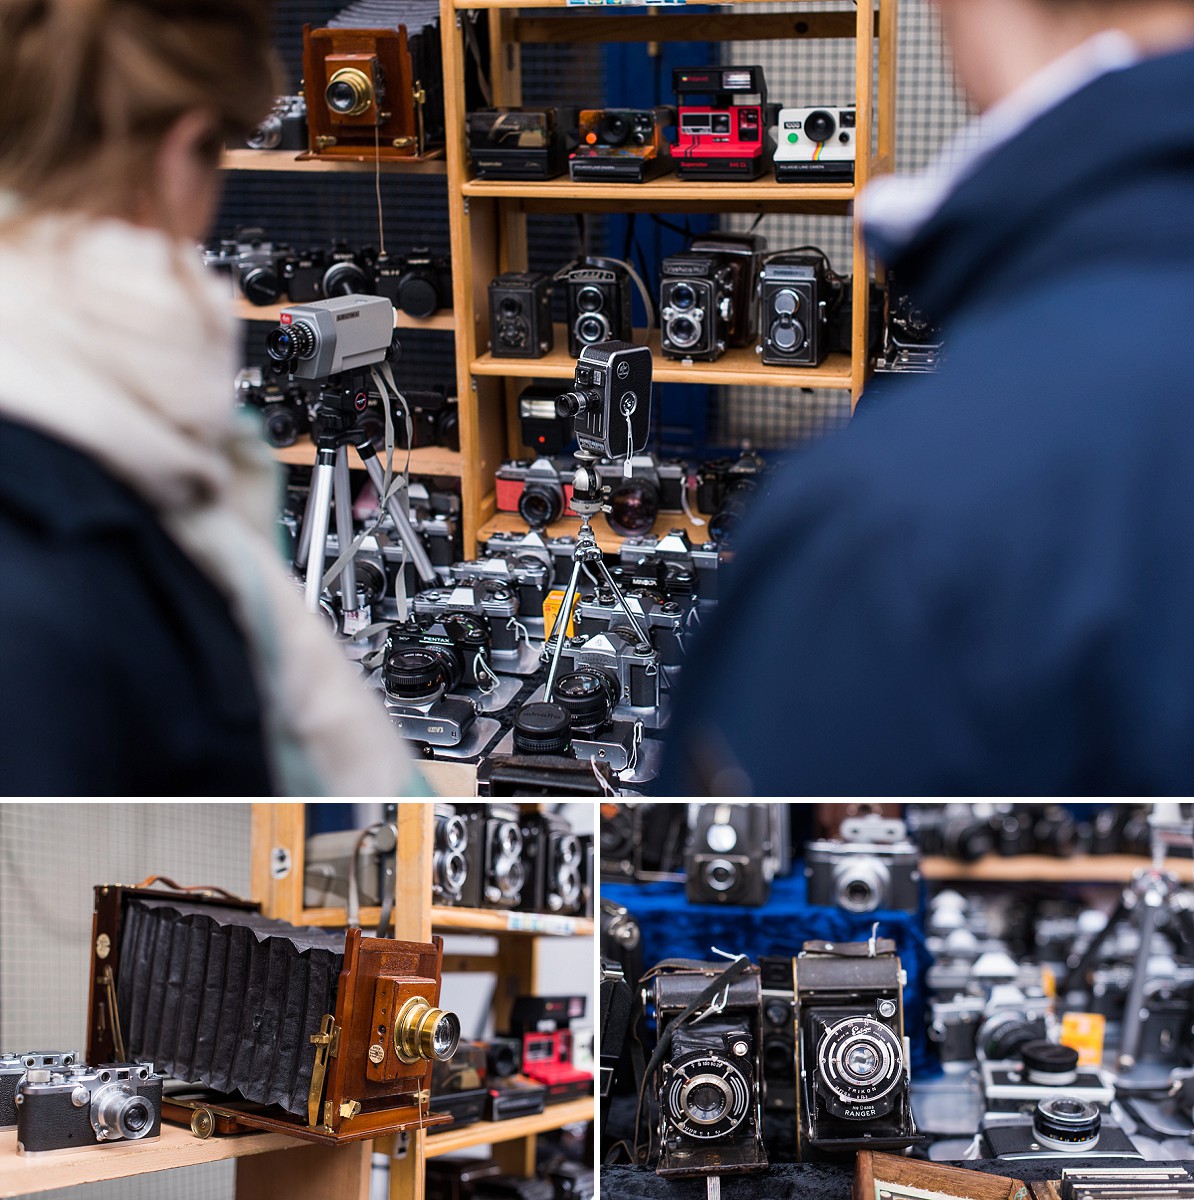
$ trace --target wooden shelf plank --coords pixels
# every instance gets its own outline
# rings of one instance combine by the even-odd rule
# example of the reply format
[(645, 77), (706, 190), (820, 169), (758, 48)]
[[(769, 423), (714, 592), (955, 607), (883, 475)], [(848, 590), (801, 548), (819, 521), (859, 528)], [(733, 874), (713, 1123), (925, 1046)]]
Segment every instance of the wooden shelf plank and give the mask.
[[(456, 9), (509, 9), (528, 8), (532, 9), (577, 7), (572, 0), (534, 0), (533, 4), (524, 0), (453, 0)], [(617, 13), (624, 5), (612, 1), (608, 3), (598, 3), (579, 5), (581, 9), (590, 13), (605, 12)], [(687, 3), (716, 4), (718, 8), (731, 10), (753, 0), (683, 0)], [(810, 16), (819, 15), (817, 5), (821, 0), (773, 0), (801, 6), (799, 11)], [(647, 8), (644, 3), (640, 7)]]
[[(375, 173), (375, 162), (331, 161), (311, 159), (301, 160), (284, 150), (225, 149), (220, 169), (231, 171), (283, 172), (292, 173)], [(441, 157), (418, 162), (381, 161), (380, 168), (382, 174), (435, 175), (444, 176), (447, 172), (446, 161)]]
[[(413, 318), (396, 308), (395, 313), (396, 328), (453, 332), (456, 326), (455, 315), (451, 310), (440, 311), (427, 318)], [(292, 307), (291, 303), (268, 305), (254, 305), (238, 293), (233, 298), (234, 313), (238, 320), (277, 323), (284, 308)]]
[[(989, 855), (974, 863), (964, 863), (948, 858), (930, 856), (921, 860), (921, 872), (930, 881), (1017, 883), (1096, 883), (1129, 884), (1134, 871), (1149, 866), (1149, 859), (1127, 855), (1103, 855), (1057, 858), (1048, 856), (1028, 855), (1007, 858), (996, 855)], [(1169, 858), (1164, 867), (1186, 884), (1194, 883), (1194, 860)]]
[[(454, 908), (433, 906), (431, 910), (432, 927), (436, 930), (467, 933), (589, 937), (594, 934), (594, 923), (592, 919), (551, 914), (511, 913), (499, 910)], [(343, 928), (347, 919), (345, 908), (305, 908), (298, 919), (297, 924), (325, 928)], [(364, 929), (375, 926), (380, 918), (380, 907), (366, 907), (361, 910), (361, 924)]]
[[(511, 40), (517, 43), (645, 42), (763, 40), (779, 39), (797, 41), (828, 39), (855, 39), (858, 25), (856, 14), (848, 11), (815, 13), (806, 11), (750, 13), (728, 11), (693, 13), (655, 10), (647, 22), (641, 14), (605, 14), (589, 9), (562, 17), (515, 17), (512, 22)], [(876, 13), (876, 34), (879, 30), (879, 21)]]
[(95, 1182), (125, 1178), (146, 1173), (310, 1146), (300, 1139), (276, 1133), (251, 1133), (200, 1140), (186, 1128), (164, 1123), (160, 1137), (152, 1140), (112, 1143), (108, 1145), (55, 1151), (32, 1155), (17, 1155), (15, 1130), (0, 1131), (0, 1197), (14, 1197)]
[[(729, 350), (718, 361), (688, 363), (661, 356), (658, 330), (654, 331), (649, 342), (654, 352), (653, 378), (655, 383), (691, 383), (724, 386), (754, 386), (758, 387), (851, 389), (851, 362), (848, 355), (831, 354), (820, 368), (775, 367), (763, 365), (753, 347)], [(535, 359), (494, 358), (488, 351), (472, 361), (470, 369), (474, 375), (514, 377), (572, 379), (576, 362), (567, 352), (567, 334), (564, 325), (556, 325), (553, 351), (543, 358)], [(640, 345), (645, 342), (645, 331), (636, 330), (633, 340)]]
[[(653, 530), (654, 536), (662, 536), (675, 527), (683, 529), (695, 545), (708, 541), (707, 525), (695, 525), (681, 513), (665, 513), (659, 517)], [(478, 541), (481, 546), (494, 533), (499, 532), (527, 533), (527, 524), (518, 513), (498, 512), (482, 525), (478, 534)], [(617, 554), (625, 538), (611, 529), (604, 517), (600, 517), (592, 525), (599, 546), (606, 553)], [(547, 527), (545, 536), (554, 537), (566, 535), (575, 536), (579, 527), (579, 517), (565, 517)]]
[[(439, 447), (426, 447), (413, 449), (410, 456), (410, 470), (412, 475), (430, 475), (452, 477), (460, 477), (463, 467), (461, 452)], [(278, 461), (289, 465), (312, 466), (315, 461), (315, 446), (308, 437), (303, 437), (291, 447), (273, 447), (273, 452)], [(362, 464), (354, 446), (348, 446), (349, 464), (351, 468), (361, 468)], [(402, 468), (406, 460), (406, 451), (396, 449), (394, 456), (395, 470)]]
[(594, 1120), (594, 1102), (591, 1097), (547, 1106), (543, 1113), (499, 1122), (480, 1122), (458, 1129), (447, 1129), (441, 1132), (427, 1134), (425, 1156), (429, 1158), (453, 1153), (476, 1146), (501, 1143), (534, 1135), (575, 1123)]

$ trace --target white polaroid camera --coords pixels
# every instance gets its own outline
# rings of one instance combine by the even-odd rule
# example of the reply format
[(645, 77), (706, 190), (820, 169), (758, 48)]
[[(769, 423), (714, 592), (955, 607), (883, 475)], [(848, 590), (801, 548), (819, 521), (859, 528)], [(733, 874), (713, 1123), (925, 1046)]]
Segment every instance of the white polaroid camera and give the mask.
[(774, 155), (775, 174), (777, 182), (813, 183), (854, 182), (856, 150), (856, 108), (817, 107), (804, 109), (788, 108), (780, 110), (775, 134), (777, 143)]

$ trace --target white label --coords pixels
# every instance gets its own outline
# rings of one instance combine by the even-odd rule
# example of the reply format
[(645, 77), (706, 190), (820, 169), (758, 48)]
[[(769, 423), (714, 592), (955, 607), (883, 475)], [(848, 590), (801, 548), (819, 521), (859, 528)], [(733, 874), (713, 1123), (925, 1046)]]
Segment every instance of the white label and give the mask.
[(574, 934), (576, 929), (576, 921), (570, 917), (546, 914), (511, 912), (507, 913), (507, 930), (567, 936)]

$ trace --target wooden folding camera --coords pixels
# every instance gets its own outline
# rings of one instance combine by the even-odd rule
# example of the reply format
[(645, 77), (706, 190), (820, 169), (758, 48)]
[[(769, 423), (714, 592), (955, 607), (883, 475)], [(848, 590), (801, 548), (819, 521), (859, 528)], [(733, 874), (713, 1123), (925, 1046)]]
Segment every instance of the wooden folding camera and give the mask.
[(364, 937), (358, 928), (343, 932), (305, 928), (261, 916), (260, 906), (216, 889), (182, 889), (169, 880), (152, 877), (135, 887), (99, 886), (95, 890), (87, 1054), (87, 1062), (153, 1061), (157, 1070), (190, 1087), (167, 1084), (162, 1115), (189, 1125), (199, 1137), (258, 1127), (331, 1145), (439, 1124), (451, 1118), (429, 1110), (432, 1063), (453, 1057), (459, 1038), (459, 1019), (439, 1008), (443, 940), (421, 943)]
[(438, 23), (433, 23), (408, 36), (407, 28), (304, 28), (303, 69), (307, 111), (310, 156), (330, 160), (410, 160), (424, 157), (443, 140), (442, 69), (438, 63), (439, 49)]

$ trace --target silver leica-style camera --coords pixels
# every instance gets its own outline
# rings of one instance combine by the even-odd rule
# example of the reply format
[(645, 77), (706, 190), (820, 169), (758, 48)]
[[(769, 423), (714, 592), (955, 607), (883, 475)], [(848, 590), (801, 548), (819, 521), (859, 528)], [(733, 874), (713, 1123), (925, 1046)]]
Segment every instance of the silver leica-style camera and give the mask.
[(395, 334), (393, 305), (386, 297), (352, 294), (285, 308), (281, 313), (278, 326), (267, 335), (266, 346), (269, 357), (293, 377), (321, 380), (339, 374), (380, 364), (389, 357)]
[(155, 1073), (152, 1062), (91, 1066), (76, 1064), (60, 1068), (44, 1067), (29, 1068), (16, 1093), (18, 1153), (32, 1153), (116, 1141), (158, 1137), (161, 1129), (161, 1108), (164, 1077)]
[(518, 808), (501, 805), (486, 805), (482, 824), (483, 867), (482, 884), (482, 897), (485, 905), (497, 908), (516, 908), (521, 904), (527, 873), (524, 858), (524, 838), (522, 822)]
[(79, 1060), (76, 1052), (25, 1052), (18, 1054), (0, 1054), (0, 1129), (11, 1128), (17, 1124), (17, 1110), (15, 1099), (18, 1086), (25, 1079), (28, 1069), (63, 1069), (71, 1066)]
[[(688, 626), (692, 604), (665, 598), (657, 593), (635, 588), (623, 591), (623, 599), (658, 653), (661, 665), (668, 667), (680, 666), (685, 660)], [(578, 635), (591, 635), (608, 632), (612, 628), (630, 629), (626, 615), (610, 590), (602, 587), (596, 594), (586, 593), (582, 595), (574, 613), (573, 626)]]
[(919, 869), (917, 847), (907, 839), (904, 823), (872, 813), (842, 821), (840, 839), (813, 841), (806, 845), (805, 866), (809, 903), (836, 906), (852, 912), (863, 913), (885, 908), (916, 912), (919, 907), (921, 875)]
[(308, 144), (307, 131), (307, 108), (304, 96), (300, 94), (277, 96), (271, 113), (245, 137), (245, 148), (260, 150), (305, 150)]

